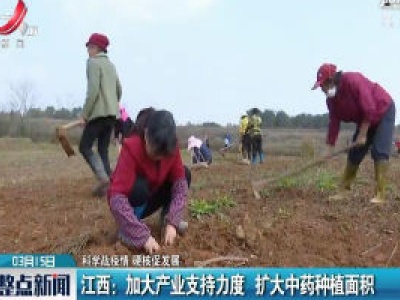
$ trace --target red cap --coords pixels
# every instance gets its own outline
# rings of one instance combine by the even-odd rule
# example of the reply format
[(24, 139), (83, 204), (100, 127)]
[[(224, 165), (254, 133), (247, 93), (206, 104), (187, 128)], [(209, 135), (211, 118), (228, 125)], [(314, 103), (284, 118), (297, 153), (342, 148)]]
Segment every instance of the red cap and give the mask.
[(107, 36), (97, 33), (93, 33), (90, 37), (87, 43), (86, 44), (86, 48), (89, 44), (98, 46), (98, 47), (106, 52), (107, 52), (107, 48), (109, 44), (109, 40), (108, 40)]
[(313, 87), (312, 86), (312, 90), (314, 90), (321, 86), (326, 80), (332, 77), (336, 72), (337, 68), (335, 65), (327, 63), (326, 63), (321, 66), (320, 67), (317, 73), (317, 79)]

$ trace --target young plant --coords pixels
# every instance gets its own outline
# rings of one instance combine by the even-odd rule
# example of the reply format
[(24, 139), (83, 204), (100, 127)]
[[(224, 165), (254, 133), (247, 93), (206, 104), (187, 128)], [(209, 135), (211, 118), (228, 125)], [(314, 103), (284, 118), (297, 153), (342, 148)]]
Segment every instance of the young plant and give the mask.
[(321, 173), (320, 173), (316, 183), (318, 190), (322, 191), (322, 192), (335, 190), (337, 186), (335, 176), (332, 174), (327, 172), (323, 172)]
[(286, 189), (294, 187), (298, 187), (301, 186), (301, 179), (298, 177), (288, 177), (279, 181), (277, 185), (278, 188), (282, 188)]
[(210, 200), (202, 199), (194, 199), (190, 202), (189, 206), (189, 210), (191, 214), (191, 216), (198, 219), (206, 215), (210, 215), (214, 214), (218, 212), (223, 208), (232, 207), (236, 204), (233, 199), (228, 196), (223, 196), (218, 198)]
[(205, 199), (195, 199), (190, 202), (189, 206), (189, 210), (192, 216), (198, 219), (203, 216), (206, 215), (214, 214), (217, 210), (218, 209), (217, 205), (213, 202)]

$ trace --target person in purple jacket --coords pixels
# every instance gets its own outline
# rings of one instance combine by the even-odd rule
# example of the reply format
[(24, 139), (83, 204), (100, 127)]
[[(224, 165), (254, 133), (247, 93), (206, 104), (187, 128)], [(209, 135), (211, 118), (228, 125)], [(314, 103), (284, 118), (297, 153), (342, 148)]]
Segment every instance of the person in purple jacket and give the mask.
[(350, 189), (352, 183), (356, 176), (360, 164), (370, 149), (372, 158), (374, 161), (376, 188), (375, 197), (369, 201), (373, 203), (381, 203), (385, 202), (385, 194), (387, 174), (395, 124), (395, 115), (396, 111), (394, 102), (389, 94), (378, 84), (369, 80), (359, 72), (345, 72), (337, 71), (337, 67), (332, 64), (323, 64), (319, 69), (317, 73), (317, 80), (312, 89), (317, 89), (319, 86), (326, 95), (326, 101), (329, 113), (329, 125), (327, 135), (327, 157), (331, 155), (338, 137), (341, 122), (351, 122), (357, 125), (353, 138), (354, 147), (349, 150), (347, 164), (340, 184), (341, 192), (334, 198), (341, 198), (344, 196), (343, 192)]

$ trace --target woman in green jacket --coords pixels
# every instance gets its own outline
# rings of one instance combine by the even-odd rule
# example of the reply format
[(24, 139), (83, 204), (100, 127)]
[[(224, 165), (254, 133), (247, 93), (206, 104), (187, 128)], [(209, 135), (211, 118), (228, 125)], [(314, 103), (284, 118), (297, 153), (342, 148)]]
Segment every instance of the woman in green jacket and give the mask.
[[(90, 37), (86, 45), (89, 56), (87, 63), (87, 79), (88, 81), (86, 99), (83, 109), (82, 118), (82, 123), (85, 126), (79, 147), (81, 153), (92, 170), (98, 181), (93, 191), (93, 195), (100, 197), (104, 196), (108, 187), (111, 170), (108, 151), (112, 132), (119, 114), (119, 101), (121, 97), (121, 86), (114, 64), (108, 59), (107, 52), (107, 48), (109, 44), (109, 40), (105, 35), (94, 33)], [(93, 145), (96, 140), (98, 145), (98, 155), (94, 153), (92, 149)]]

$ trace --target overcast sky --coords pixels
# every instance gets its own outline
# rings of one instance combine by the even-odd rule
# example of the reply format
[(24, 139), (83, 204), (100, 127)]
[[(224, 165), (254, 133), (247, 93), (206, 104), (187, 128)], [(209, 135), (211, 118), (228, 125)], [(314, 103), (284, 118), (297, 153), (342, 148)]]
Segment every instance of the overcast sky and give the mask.
[[(85, 71), (87, 54), (84, 44), (92, 32), (107, 34), (110, 40), (109, 57), (116, 65), (123, 87), (123, 101), (133, 118), (142, 107), (150, 106), (172, 110), (178, 123), (213, 121), (223, 124), (237, 122), (241, 114), (249, 108), (256, 106), (262, 109), (283, 110), (292, 115), (303, 113), (319, 114), (326, 112), (325, 100), (321, 91), (311, 91), (319, 65), (324, 62), (336, 63), (341, 70), (361, 71), (372, 80), (379, 82), (400, 104), (400, 10), (381, 10), (379, 0), (338, 0), (332, 1), (310, 0), (305, 1), (291, 0), (281, 1), (249, 0), (24, 0), (29, 9), (26, 22), (39, 28), (39, 36), (26, 38), (25, 49), (17, 49), (13, 43), (21, 35), (17, 32), (10, 36), (11, 42), (10, 49), (0, 49), (0, 108), (8, 108), (9, 84), (27, 80), (34, 83), (37, 96), (35, 102), (37, 106), (81, 106), (84, 101), (86, 85)], [(1, 0), (0, 13), (12, 11), (18, 0)], [(391, 17), (393, 27), (388, 25)]]

